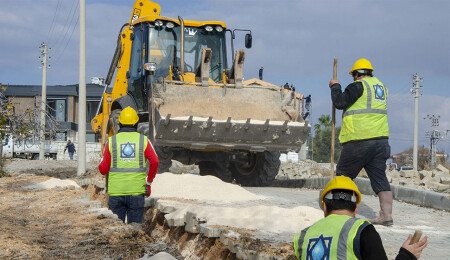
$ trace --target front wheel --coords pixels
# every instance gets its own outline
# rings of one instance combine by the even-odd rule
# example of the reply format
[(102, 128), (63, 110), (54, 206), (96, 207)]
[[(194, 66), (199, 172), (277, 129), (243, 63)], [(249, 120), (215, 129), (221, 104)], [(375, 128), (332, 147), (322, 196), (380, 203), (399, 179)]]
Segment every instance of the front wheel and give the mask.
[(248, 162), (246, 164), (230, 163), (230, 169), (237, 183), (243, 186), (265, 186), (272, 182), (275, 178), (278, 173), (281, 162), (280, 161), (280, 152), (264, 151), (266, 152), (254, 153), (250, 153)]
[(155, 146), (155, 151), (158, 157), (159, 163), (157, 173), (161, 173), (168, 172), (170, 168), (172, 165), (172, 160), (171, 160), (173, 155), (172, 150), (168, 147), (161, 146), (157, 146), (156, 148)]
[(234, 180), (233, 175), (231, 171), (230, 170), (230, 163), (224, 160), (222, 161), (218, 161), (214, 162), (208, 161), (203, 161), (198, 163), (200, 174), (201, 176), (210, 175), (215, 176), (222, 180), (222, 181), (230, 183)]

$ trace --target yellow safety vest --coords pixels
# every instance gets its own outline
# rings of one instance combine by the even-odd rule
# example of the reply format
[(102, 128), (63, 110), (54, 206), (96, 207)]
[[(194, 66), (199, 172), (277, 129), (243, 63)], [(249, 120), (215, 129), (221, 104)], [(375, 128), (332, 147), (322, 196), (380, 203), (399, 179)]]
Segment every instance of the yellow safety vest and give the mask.
[[(340, 260), (355, 259), (361, 259), (359, 239), (363, 228), (370, 224), (367, 220), (363, 219), (355, 218), (345, 215), (340, 215), (332, 214), (320, 220), (310, 227), (303, 230), (294, 237), (294, 248), (297, 259), (307, 260), (314, 259), (336, 259)], [(353, 241), (357, 241), (356, 245)]]
[(378, 137), (389, 137), (389, 128), (387, 118), (387, 111), (386, 107), (388, 91), (386, 87), (375, 77), (369, 77), (358, 81), (362, 83), (364, 90), (362, 96), (353, 104), (345, 110), (343, 112), (342, 126), (339, 137), (340, 142), (344, 143), (349, 141), (370, 139)]
[(122, 132), (109, 138), (109, 149), (111, 153), (111, 162), (108, 180), (108, 192), (110, 196), (134, 195), (145, 194), (146, 174), (146, 163), (144, 153), (147, 146), (147, 137), (136, 132)]

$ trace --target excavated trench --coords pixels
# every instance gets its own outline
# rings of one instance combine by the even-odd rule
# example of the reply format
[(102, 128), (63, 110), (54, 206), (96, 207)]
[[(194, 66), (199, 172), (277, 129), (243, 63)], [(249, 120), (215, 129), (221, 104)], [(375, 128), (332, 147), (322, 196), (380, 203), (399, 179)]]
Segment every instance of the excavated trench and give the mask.
[[(166, 252), (178, 259), (222, 259), (226, 260), (233, 259), (296, 259), (295, 255), (290, 244), (280, 244), (258, 238), (254, 235), (254, 231), (230, 227), (220, 226), (215, 226), (211, 228), (222, 231), (220, 235), (210, 236), (200, 232), (197, 233), (187, 232), (185, 226), (170, 226), (165, 217), (166, 212), (161, 211), (155, 203), (155, 199), (152, 206), (145, 208), (144, 219), (142, 230), (156, 242), (148, 245), (155, 248), (148, 248), (145, 255), (150, 256), (159, 252)], [(94, 184), (80, 185), (90, 193), (90, 199), (101, 202), (102, 207), (106, 207), (105, 200), (104, 189)]]

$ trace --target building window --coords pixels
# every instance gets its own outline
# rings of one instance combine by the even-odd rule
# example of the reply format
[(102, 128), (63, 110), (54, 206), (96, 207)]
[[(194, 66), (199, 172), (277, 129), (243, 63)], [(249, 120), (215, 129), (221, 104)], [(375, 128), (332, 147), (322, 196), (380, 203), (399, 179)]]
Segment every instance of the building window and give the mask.
[(54, 117), (57, 122), (65, 122), (66, 120), (67, 111), (66, 107), (67, 107), (66, 103), (67, 103), (66, 99), (57, 98), (53, 98), (49, 97), (51, 98), (47, 98), (47, 105), (48, 105), (47, 109), (48, 113)]
[(100, 100), (96, 99), (90, 99), (86, 101), (86, 123), (90, 124), (91, 121), (96, 115), (97, 110)]

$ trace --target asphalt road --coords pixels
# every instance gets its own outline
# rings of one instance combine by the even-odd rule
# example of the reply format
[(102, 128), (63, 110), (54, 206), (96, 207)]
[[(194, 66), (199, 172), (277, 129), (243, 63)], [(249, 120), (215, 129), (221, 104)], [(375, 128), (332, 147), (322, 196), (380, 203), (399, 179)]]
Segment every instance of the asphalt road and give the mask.
[[(375, 226), (381, 237), (389, 259), (394, 259), (399, 249), (409, 234), (413, 234), (416, 229), (420, 229), (424, 235), (428, 235), (428, 246), (424, 250), (420, 259), (448, 259), (450, 254), (450, 213), (445, 211), (426, 208), (398, 201), (394, 201), (393, 207), (394, 225), (391, 227)], [(318, 190), (295, 189), (283, 188), (246, 188), (247, 190), (259, 195), (265, 195), (268, 199), (263, 203), (267, 205), (275, 205), (288, 208), (300, 206), (311, 206), (319, 209), (318, 200)], [(375, 196), (363, 195), (359, 210), (357, 217), (369, 219), (375, 218), (378, 214), (379, 206), (378, 197)], [(292, 241), (292, 237), (300, 230), (293, 230), (291, 234), (287, 234), (280, 238), (288, 241)]]

